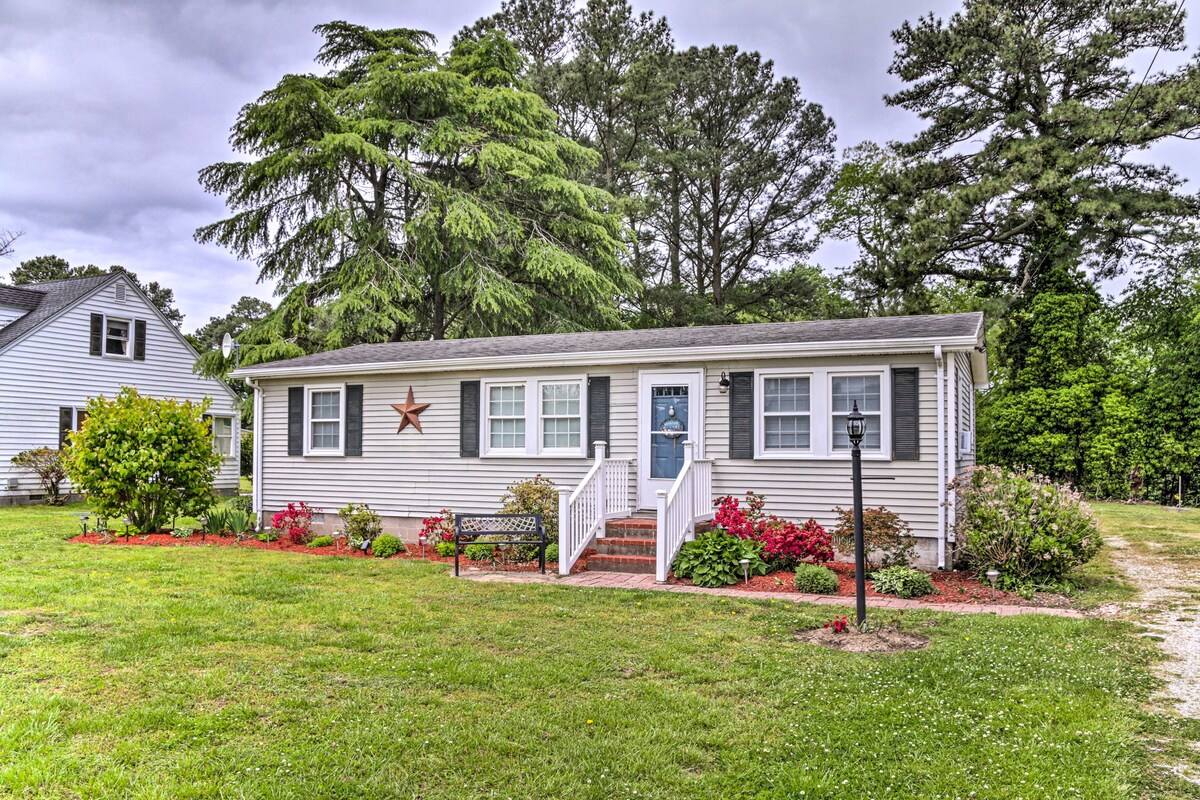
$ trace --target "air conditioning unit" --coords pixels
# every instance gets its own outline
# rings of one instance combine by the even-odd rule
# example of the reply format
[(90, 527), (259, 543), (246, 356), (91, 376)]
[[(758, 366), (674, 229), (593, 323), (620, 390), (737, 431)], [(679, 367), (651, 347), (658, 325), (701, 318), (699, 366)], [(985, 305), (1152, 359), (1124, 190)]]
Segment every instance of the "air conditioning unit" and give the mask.
[(973, 431), (967, 430), (959, 431), (959, 443), (958, 447), (960, 455), (965, 455), (972, 454), (974, 449), (974, 436)]
[(16, 477), (8, 477), (6, 481), (6, 488), (11, 491), (17, 489), (19, 485), (19, 479)]

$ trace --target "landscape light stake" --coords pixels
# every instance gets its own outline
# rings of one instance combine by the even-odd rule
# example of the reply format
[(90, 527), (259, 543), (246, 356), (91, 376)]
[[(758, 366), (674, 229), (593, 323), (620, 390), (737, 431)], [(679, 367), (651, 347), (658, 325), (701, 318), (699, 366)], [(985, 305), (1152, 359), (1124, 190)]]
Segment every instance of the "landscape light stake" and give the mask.
[(860, 630), (864, 628), (866, 620), (865, 567), (861, 459), (860, 445), (866, 431), (866, 422), (855, 400), (851, 411), (847, 418), (847, 432), (852, 448), (853, 519), (854, 524), (855, 563), (856, 613), (857, 625)]
[(80, 514), (79, 517), (81, 524), (82, 532), (85, 537), (88, 531), (87, 520), (88, 522), (88, 514)]

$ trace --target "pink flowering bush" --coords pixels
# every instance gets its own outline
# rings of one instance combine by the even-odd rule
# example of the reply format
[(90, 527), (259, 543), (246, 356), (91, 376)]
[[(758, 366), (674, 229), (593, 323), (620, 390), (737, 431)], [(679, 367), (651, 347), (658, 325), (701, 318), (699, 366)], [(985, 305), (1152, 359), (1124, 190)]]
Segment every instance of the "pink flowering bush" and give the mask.
[(957, 499), (956, 537), (963, 549), (968, 566), (981, 573), (993, 568), (1000, 572), (999, 585), (1007, 589), (1060, 584), (1074, 568), (1092, 559), (1102, 546), (1096, 520), (1078, 492), (1029, 472), (1016, 472), (998, 467), (973, 467), (952, 483)]
[(436, 515), (422, 519), (422, 533), (439, 554), (445, 557), (452, 556), (454, 549), (455, 523), (454, 513), (449, 509), (444, 508)]
[(802, 562), (823, 562), (832, 560), (834, 556), (831, 536), (812, 518), (802, 525), (765, 513), (765, 496), (748, 491), (744, 507), (737, 497), (728, 496), (717, 499), (714, 526), (735, 537), (754, 540), (762, 544), (762, 556), (773, 569), (789, 569)]
[(305, 503), (288, 503), (286, 509), (273, 515), (271, 522), (272, 541), (285, 536), (292, 542), (296, 544), (308, 544), (313, 538), (312, 521), (314, 510)]

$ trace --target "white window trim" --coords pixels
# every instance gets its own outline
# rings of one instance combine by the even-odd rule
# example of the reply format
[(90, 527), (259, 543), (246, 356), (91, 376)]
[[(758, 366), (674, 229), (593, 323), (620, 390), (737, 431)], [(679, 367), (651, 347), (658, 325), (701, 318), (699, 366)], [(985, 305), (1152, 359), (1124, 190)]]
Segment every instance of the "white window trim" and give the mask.
[[(812, 369), (801, 370), (782, 368), (771, 368), (756, 372), (754, 397), (755, 407), (754, 411), (755, 417), (756, 457), (764, 459), (784, 459), (811, 457), (815, 454), (814, 443), (818, 440), (815, 408), (817, 404), (816, 397), (820, 390), (820, 379)], [(809, 447), (804, 449), (767, 449), (766, 441), (765, 381), (774, 378), (807, 378), (809, 382), (809, 410), (806, 414), (809, 418)], [(782, 414), (778, 416), (798, 416), (799, 414)]]
[[(304, 424), (304, 456), (325, 457), (339, 457), (344, 455), (346, 420), (346, 388), (344, 384), (305, 385)], [(337, 448), (314, 448), (311, 442), (312, 434), (311, 397), (313, 392), (340, 391), (340, 397), (339, 436), (339, 444)]]
[[(106, 358), (122, 360), (133, 360), (135, 322), (134, 318), (108, 315), (103, 315), (103, 335), (101, 355)], [(121, 355), (108, 353), (108, 346), (109, 334), (108, 327), (110, 321), (121, 322), (127, 325), (125, 354)]]
[(209, 414), (212, 421), (212, 431), (214, 443), (214, 450), (217, 441), (216, 430), (216, 419), (229, 420), (230, 428), (229, 452), (216, 451), (224, 459), (228, 460), (233, 458), (236, 452), (235, 443), (238, 437), (238, 430), (233, 416), (228, 414)]
[[(878, 375), (880, 379), (880, 450), (861, 449), (862, 460), (891, 461), (891, 402), (890, 365), (865, 365), (853, 367), (826, 367), (768, 368), (756, 370), (754, 394), (755, 414), (755, 460), (823, 460), (838, 461), (851, 459), (851, 450), (835, 450), (833, 444), (832, 377), (837, 376)], [(808, 377), (810, 381), (810, 446), (808, 450), (766, 450), (765, 443), (764, 388), (766, 377)]]
[[(518, 378), (498, 378), (482, 381), (481, 394), (482, 412), (480, 416), (481, 458), (522, 458), (577, 459), (587, 457), (587, 375), (574, 375), (558, 376), (534, 376)], [(543, 448), (541, 388), (543, 384), (563, 384), (578, 383), (580, 392), (580, 446), (576, 448)], [(492, 448), (490, 444), (490, 388), (498, 386), (519, 386), (525, 386), (525, 445), (524, 449), (504, 448)]]

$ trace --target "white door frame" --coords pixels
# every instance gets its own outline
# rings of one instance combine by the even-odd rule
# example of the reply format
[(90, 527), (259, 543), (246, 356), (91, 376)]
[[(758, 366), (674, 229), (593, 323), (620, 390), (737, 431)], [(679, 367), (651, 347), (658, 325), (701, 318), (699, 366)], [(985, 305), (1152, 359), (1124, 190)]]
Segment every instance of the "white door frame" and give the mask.
[(657, 369), (639, 370), (638, 377), (637, 451), (637, 507), (641, 509), (656, 509), (656, 492), (660, 489), (670, 489), (673, 479), (651, 479), (649, 422), (651, 418), (650, 395), (652, 387), (687, 385), (689, 392), (689, 424), (688, 439), (696, 443), (695, 457), (701, 457), (703, 449), (705, 410), (705, 369)]

